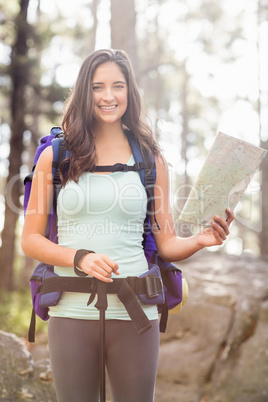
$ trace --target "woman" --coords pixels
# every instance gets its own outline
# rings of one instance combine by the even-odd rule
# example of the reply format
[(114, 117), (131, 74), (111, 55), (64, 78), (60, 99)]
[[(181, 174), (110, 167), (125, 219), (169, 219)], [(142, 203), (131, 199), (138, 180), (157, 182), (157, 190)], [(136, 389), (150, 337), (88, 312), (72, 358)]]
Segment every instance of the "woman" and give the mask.
[[(211, 224), (211, 228), (189, 238), (180, 238), (176, 236), (169, 203), (168, 168), (149, 127), (141, 121), (141, 101), (130, 62), (124, 51), (112, 50), (98, 50), (89, 55), (82, 65), (75, 87), (67, 105), (62, 124), (70, 157), (60, 168), (63, 186), (59, 194), (57, 206), (59, 244), (54, 244), (44, 237), (52, 198), (51, 168), (52, 164), (52, 150), (49, 146), (42, 154), (36, 167), (22, 238), (22, 247), (26, 255), (54, 266), (58, 275), (75, 276), (73, 268), (75, 255), (79, 249), (94, 250), (80, 258), (76, 266), (85, 273), (107, 283), (112, 282), (114, 277), (141, 276), (148, 268), (142, 246), (143, 224), (146, 213), (146, 193), (137, 172), (109, 172), (99, 173), (92, 171), (95, 165), (134, 164), (132, 153), (123, 128), (128, 128), (138, 140), (142, 148), (155, 155), (157, 174), (155, 186), (155, 217), (161, 229), (153, 228), (159, 254), (164, 260), (173, 261), (185, 259), (204, 247), (222, 244), (229, 232), (229, 227), (233, 219), (233, 214), (229, 209), (227, 221), (217, 216)], [(48, 331), (49, 347), (53, 374), (58, 400), (62, 402), (75, 401), (98, 401), (99, 379), (99, 322), (98, 313), (93, 303), (87, 306), (88, 295), (65, 292), (57, 306), (51, 308)], [(139, 336), (124, 307), (115, 295), (108, 295), (108, 309), (106, 315), (106, 362), (113, 398), (115, 402), (135, 401), (152, 402), (153, 398), (159, 347), (158, 315), (156, 306), (142, 305), (143, 310), (151, 322), (153, 328)]]

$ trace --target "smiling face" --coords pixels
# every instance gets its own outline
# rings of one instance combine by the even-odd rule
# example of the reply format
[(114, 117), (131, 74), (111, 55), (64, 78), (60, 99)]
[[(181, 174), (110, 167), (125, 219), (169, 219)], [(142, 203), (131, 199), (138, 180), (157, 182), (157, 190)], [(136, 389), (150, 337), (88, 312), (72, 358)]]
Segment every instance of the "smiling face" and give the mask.
[(97, 68), (93, 76), (92, 85), (94, 104), (94, 111), (93, 113), (95, 124), (121, 124), (121, 119), (127, 109), (128, 101), (128, 92), (127, 83), (123, 73), (117, 64), (109, 61), (108, 63), (102, 64)]

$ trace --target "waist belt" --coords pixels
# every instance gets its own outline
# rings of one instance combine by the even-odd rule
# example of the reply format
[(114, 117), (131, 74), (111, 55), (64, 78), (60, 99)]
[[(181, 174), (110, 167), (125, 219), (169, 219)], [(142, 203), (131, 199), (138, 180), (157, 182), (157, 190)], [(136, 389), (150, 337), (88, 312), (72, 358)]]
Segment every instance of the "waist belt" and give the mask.
[(98, 296), (95, 306), (99, 311), (105, 311), (107, 308), (107, 294), (116, 294), (125, 307), (138, 333), (141, 334), (151, 328), (151, 323), (141, 307), (136, 296), (143, 294), (147, 295), (147, 297), (152, 298), (159, 295), (162, 290), (162, 282), (160, 278), (154, 275), (148, 275), (145, 277), (136, 277), (114, 278), (112, 283), (106, 283), (95, 278), (67, 277), (57, 276), (45, 279), (42, 284), (40, 291), (41, 295), (53, 292), (73, 292), (88, 293), (90, 296), (87, 305), (90, 305), (93, 301), (96, 295)]

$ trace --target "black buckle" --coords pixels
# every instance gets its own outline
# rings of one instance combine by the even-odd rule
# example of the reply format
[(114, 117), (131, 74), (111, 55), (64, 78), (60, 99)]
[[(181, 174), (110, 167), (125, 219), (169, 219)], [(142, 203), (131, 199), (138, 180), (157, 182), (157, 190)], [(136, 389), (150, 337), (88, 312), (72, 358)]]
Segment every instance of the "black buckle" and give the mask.
[(148, 186), (153, 186), (155, 182), (155, 180), (153, 174), (149, 173), (146, 173), (145, 178), (145, 184), (146, 188)]
[(155, 297), (159, 295), (159, 292), (157, 284), (157, 279), (160, 279), (155, 275), (147, 275), (145, 278), (146, 287), (147, 295), (150, 299), (151, 298)]
[(127, 164), (117, 163), (113, 165), (113, 171), (118, 171), (127, 172), (128, 170), (128, 166)]
[(133, 166), (134, 167), (134, 171), (138, 172), (141, 168), (140, 164), (141, 166), (141, 162), (139, 163), (136, 162)]

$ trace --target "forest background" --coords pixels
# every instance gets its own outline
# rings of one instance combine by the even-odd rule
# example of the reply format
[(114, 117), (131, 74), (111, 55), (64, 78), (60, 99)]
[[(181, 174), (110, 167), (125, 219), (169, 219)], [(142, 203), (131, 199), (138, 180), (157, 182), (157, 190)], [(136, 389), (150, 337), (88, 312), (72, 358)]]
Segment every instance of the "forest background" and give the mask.
[[(1, 234), (0, 253), (0, 328), (24, 336), (29, 322), (30, 301), (28, 282), (36, 263), (23, 255), (20, 245), (20, 239), (23, 222), (23, 179), (32, 168), (35, 151), (41, 137), (49, 132), (51, 127), (60, 125), (64, 103), (70, 92), (83, 59), (94, 49), (110, 47), (126, 50), (132, 60), (141, 94), (153, 128), (171, 166), (171, 200), (178, 234), (182, 235), (178, 220), (180, 211), (218, 130), (268, 149), (268, 3), (264, 0), (226, 0), (219, 2), (208, 0), (81, 0), (72, 1), (62, 0), (0, 0), (0, 227)], [(242, 200), (236, 208), (236, 218), (230, 236), (220, 251), (238, 256), (246, 252), (264, 257), (268, 255), (268, 187), (268, 157), (251, 182)]]

